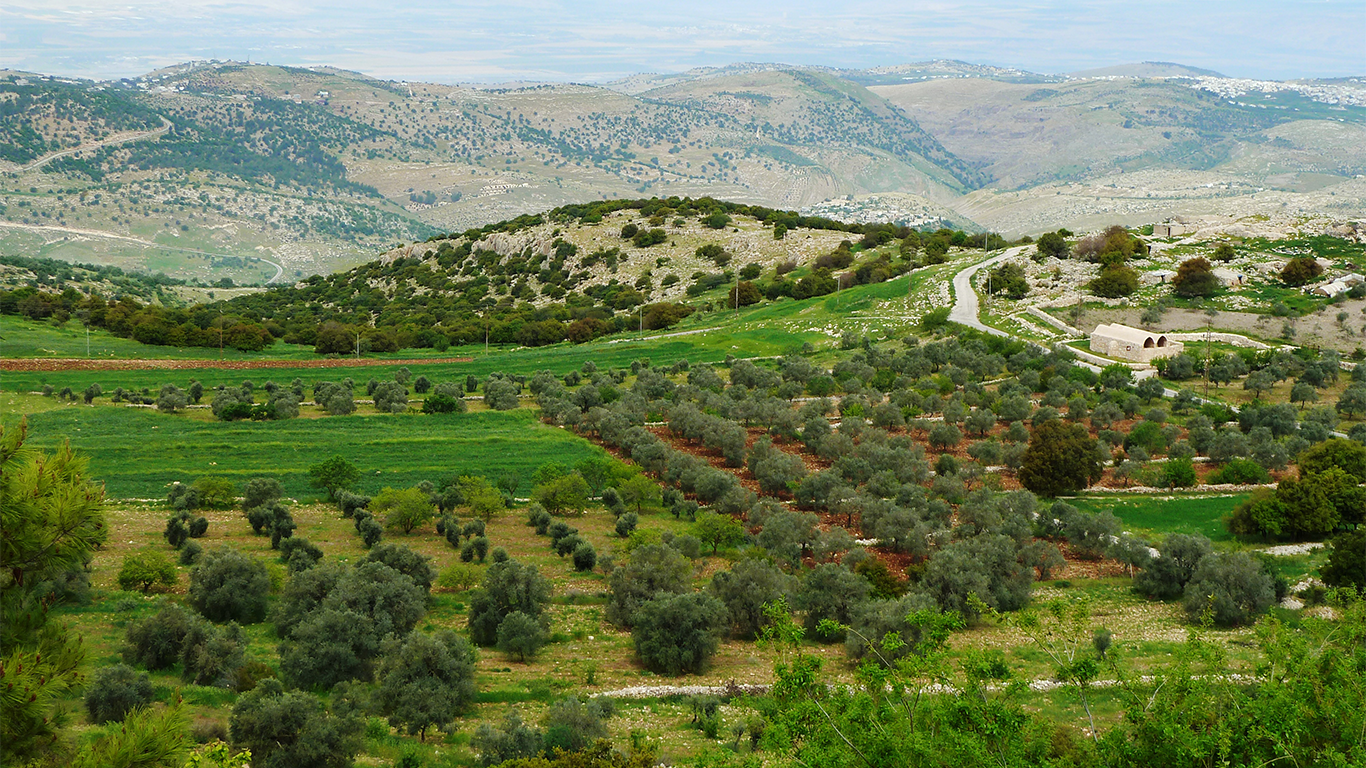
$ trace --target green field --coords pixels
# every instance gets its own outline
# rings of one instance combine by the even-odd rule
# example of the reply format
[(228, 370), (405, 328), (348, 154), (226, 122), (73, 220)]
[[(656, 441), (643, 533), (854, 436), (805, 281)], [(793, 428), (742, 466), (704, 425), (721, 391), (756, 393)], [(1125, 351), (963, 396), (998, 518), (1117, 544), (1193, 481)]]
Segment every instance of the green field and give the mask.
[(539, 424), (535, 411), (483, 412), (442, 416), (411, 415), (362, 415), (270, 422), (213, 422), (161, 414), (149, 409), (75, 406), (31, 415), (29, 419), (31, 445), (50, 449), (65, 440), (90, 460), (90, 475), (104, 481), (109, 495), (119, 498), (164, 498), (168, 484), (209, 475), (225, 476), (240, 484), (256, 476), (271, 476), (279, 479), (288, 494), (300, 499), (318, 495), (308, 482), (307, 468), (333, 455), (342, 455), (364, 472), (357, 489), (370, 494), (386, 486), (409, 487), (423, 480), (439, 481), (458, 474), (475, 474), (495, 478), (510, 472), (521, 477), (520, 495), (530, 491), (532, 473), (543, 464), (554, 461), (572, 465), (601, 450), (570, 432)]
[(1212, 496), (1163, 495), (1159, 496), (1117, 494), (1079, 498), (1067, 502), (1087, 512), (1109, 511), (1122, 521), (1126, 530), (1154, 541), (1169, 533), (1201, 534), (1215, 541), (1233, 541), (1233, 537), (1226, 529), (1222, 519), (1249, 494), (1231, 494)]

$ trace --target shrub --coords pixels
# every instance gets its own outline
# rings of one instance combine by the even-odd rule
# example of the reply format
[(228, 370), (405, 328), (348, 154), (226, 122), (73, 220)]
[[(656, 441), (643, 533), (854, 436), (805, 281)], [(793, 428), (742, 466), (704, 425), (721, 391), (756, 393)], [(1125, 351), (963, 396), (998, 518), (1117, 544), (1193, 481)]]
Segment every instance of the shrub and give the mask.
[(1267, 471), (1253, 460), (1238, 458), (1229, 461), (1221, 468), (1208, 476), (1208, 481), (1213, 484), (1237, 484), (1244, 485), (1269, 483), (1272, 479)]
[(196, 618), (175, 604), (167, 604), (156, 614), (141, 621), (129, 625), (125, 633), (126, 643), (122, 653), (124, 660), (151, 670), (168, 669), (180, 659), (185, 636)]
[(1193, 464), (1189, 458), (1170, 458), (1163, 466), (1161, 480), (1163, 486), (1168, 488), (1191, 487), (1196, 484), (1197, 477)]
[(270, 579), (264, 565), (255, 559), (229, 548), (223, 547), (205, 553), (200, 562), (191, 573), (187, 602), (211, 621), (234, 621), (244, 624), (260, 622), (265, 616), (270, 586)]
[(154, 693), (149, 677), (145, 672), (139, 673), (124, 663), (98, 668), (94, 673), (84, 699), (85, 706), (92, 723), (99, 724), (114, 721), (121, 721), (130, 710), (152, 703)]
[(1216, 624), (1223, 626), (1245, 624), (1264, 612), (1275, 602), (1275, 594), (1272, 579), (1258, 562), (1246, 554), (1240, 553), (1213, 553), (1201, 559), (1185, 589), (1184, 606), (1192, 621), (1199, 621), (1208, 614)]
[(298, 691), (285, 692), (281, 684), (273, 679), (265, 679), (253, 690), (241, 696), (233, 706), (229, 724), (232, 744), (252, 751), (253, 765), (286, 766), (297, 768), (340, 768), (351, 765), (352, 759), (361, 749), (360, 724), (353, 718), (335, 717), (327, 713), (322, 702), (312, 695)]
[(380, 562), (411, 579), (415, 584), (425, 592), (429, 592), (436, 574), (430, 563), (430, 559), (404, 545), (386, 542), (372, 547), (363, 562)]
[(573, 564), (576, 571), (585, 572), (593, 570), (597, 561), (597, 556), (595, 548), (588, 542), (584, 541), (577, 544), (572, 553)]

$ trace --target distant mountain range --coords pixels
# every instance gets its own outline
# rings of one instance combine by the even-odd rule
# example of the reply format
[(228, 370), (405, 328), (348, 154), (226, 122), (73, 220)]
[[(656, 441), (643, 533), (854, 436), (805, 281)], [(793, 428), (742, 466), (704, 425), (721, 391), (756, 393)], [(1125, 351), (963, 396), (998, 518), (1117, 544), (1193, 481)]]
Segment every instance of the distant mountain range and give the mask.
[(383, 80), (348, 71), (205, 62), (169, 67), (136, 79), (100, 83), (0, 70), (0, 254), (43, 256), (156, 271), (186, 279), (282, 282), (366, 261), (392, 245), (580, 201), (648, 196), (702, 196), (850, 218), (884, 217), (912, 226), (997, 230), (1009, 235), (1158, 220), (1175, 215), (1360, 219), (1366, 203), (1366, 79), (1250, 81), (1171, 63), (1145, 62), (1056, 76), (948, 60), (862, 70), (745, 63), (673, 74), (644, 74), (601, 85), (521, 83), (481, 88)]

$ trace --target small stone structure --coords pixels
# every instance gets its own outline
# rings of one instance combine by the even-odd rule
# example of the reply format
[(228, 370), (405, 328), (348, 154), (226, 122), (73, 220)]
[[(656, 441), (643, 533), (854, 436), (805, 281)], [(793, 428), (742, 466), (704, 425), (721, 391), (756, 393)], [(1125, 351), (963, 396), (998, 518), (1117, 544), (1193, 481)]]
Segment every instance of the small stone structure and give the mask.
[(1158, 357), (1173, 356), (1181, 352), (1184, 347), (1183, 343), (1169, 340), (1165, 335), (1151, 333), (1137, 328), (1116, 324), (1098, 325), (1090, 335), (1090, 348), (1093, 353), (1117, 359), (1138, 362), (1147, 363)]

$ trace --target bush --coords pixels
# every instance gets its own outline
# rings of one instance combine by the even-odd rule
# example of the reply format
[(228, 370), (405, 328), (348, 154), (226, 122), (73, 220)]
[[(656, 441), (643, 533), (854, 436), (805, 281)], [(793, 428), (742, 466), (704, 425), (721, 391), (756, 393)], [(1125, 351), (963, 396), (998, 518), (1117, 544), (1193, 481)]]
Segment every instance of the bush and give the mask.
[(1222, 467), (1208, 476), (1208, 482), (1212, 484), (1234, 484), (1245, 485), (1270, 483), (1271, 479), (1268, 471), (1252, 460), (1239, 458), (1231, 460)]
[(85, 696), (84, 702), (91, 722), (95, 724), (122, 720), (129, 711), (151, 703), (154, 695), (153, 688), (148, 675), (136, 671), (124, 663), (98, 668), (93, 675)]
[(1213, 550), (1209, 539), (1198, 535), (1170, 534), (1159, 548), (1160, 555), (1149, 560), (1148, 564), (1135, 576), (1134, 585), (1135, 591), (1146, 596), (1164, 600), (1173, 599), (1182, 595), (1199, 562)]
[(1192, 621), (1201, 621), (1208, 614), (1216, 625), (1227, 626), (1249, 623), (1269, 608), (1275, 601), (1275, 593), (1272, 579), (1258, 562), (1246, 553), (1212, 553), (1201, 559), (1185, 589), (1184, 607)]
[(1189, 458), (1170, 458), (1163, 465), (1161, 478), (1162, 486), (1170, 488), (1182, 488), (1195, 486), (1197, 477), (1193, 464)]
[(117, 577), (117, 581), (121, 589), (128, 590), (136, 589), (145, 593), (154, 585), (169, 586), (175, 584), (177, 577), (175, 566), (162, 551), (151, 549), (146, 549), (125, 557)]
[(725, 631), (726, 607), (718, 600), (706, 593), (690, 593), (659, 596), (646, 602), (635, 612), (632, 635), (637, 655), (647, 668), (664, 674), (700, 673), (705, 669), (718, 646), (718, 638)]
[(196, 618), (175, 604), (167, 604), (156, 614), (142, 621), (130, 624), (125, 634), (126, 642), (122, 654), (125, 661), (142, 666), (150, 670), (159, 670), (168, 668), (175, 664), (180, 658), (186, 634)]
[(572, 556), (574, 567), (576, 571), (583, 572), (592, 571), (596, 564), (597, 560), (596, 549), (589, 543), (584, 541), (576, 545), (573, 551)]
[(264, 619), (271, 587), (269, 576), (262, 562), (231, 549), (223, 547), (205, 553), (200, 562), (191, 573), (187, 602), (211, 621), (235, 621), (242, 624), (252, 624)]
[(253, 690), (241, 696), (233, 706), (229, 724), (232, 744), (252, 751), (252, 765), (260, 766), (302, 768), (348, 768), (361, 747), (360, 723), (353, 718), (335, 717), (327, 713), (322, 702), (312, 695), (298, 691), (285, 692), (278, 680), (265, 679)]
[(1300, 286), (1312, 281), (1322, 274), (1323, 268), (1314, 257), (1297, 257), (1289, 260), (1283, 268), (1280, 274), (1281, 279), (1286, 283), (1293, 286)]

